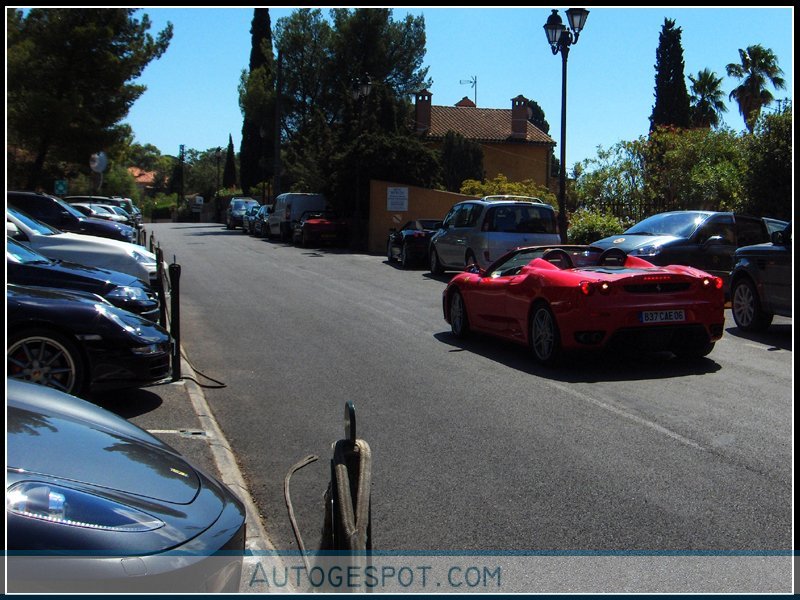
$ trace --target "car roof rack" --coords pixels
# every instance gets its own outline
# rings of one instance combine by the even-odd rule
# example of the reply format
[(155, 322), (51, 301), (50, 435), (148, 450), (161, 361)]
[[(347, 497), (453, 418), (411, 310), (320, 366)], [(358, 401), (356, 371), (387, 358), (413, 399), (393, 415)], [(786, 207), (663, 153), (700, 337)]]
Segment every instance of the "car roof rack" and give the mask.
[(482, 200), (489, 202), (522, 202), (546, 204), (541, 198), (516, 195), (490, 195), (482, 198)]

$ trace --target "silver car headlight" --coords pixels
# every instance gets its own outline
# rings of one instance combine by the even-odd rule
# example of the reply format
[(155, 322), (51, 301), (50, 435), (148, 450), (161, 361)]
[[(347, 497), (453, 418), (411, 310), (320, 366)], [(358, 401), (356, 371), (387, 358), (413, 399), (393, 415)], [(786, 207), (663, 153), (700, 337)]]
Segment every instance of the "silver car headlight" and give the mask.
[(14, 484), (7, 488), (6, 503), (8, 513), (67, 526), (119, 532), (143, 532), (155, 530), (165, 525), (163, 521), (144, 512), (112, 500), (64, 486), (34, 481), (22, 481)]
[(148, 301), (148, 296), (143, 288), (126, 286), (118, 286), (106, 295), (106, 298), (113, 298), (134, 301)]
[(155, 254), (152, 253), (145, 250), (131, 249), (129, 253), (137, 262), (141, 264), (155, 267), (157, 260)]

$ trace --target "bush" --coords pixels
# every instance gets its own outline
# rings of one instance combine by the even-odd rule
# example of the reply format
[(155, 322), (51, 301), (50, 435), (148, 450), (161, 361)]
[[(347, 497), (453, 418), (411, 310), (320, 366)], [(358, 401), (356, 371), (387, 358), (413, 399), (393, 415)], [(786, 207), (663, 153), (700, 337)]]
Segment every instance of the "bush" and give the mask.
[(600, 239), (623, 232), (626, 228), (626, 223), (610, 213), (582, 208), (578, 210), (571, 215), (569, 228), (567, 233), (569, 242), (576, 244), (589, 244)]

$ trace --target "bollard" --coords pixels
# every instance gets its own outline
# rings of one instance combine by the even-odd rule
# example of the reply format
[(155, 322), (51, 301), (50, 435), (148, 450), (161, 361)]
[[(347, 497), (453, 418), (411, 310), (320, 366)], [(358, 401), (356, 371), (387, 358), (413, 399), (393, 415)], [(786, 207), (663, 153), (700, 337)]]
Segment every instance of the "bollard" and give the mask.
[(327, 496), (326, 510), (331, 514), (326, 515), (327, 542), (331, 550), (351, 552), (351, 561), (362, 567), (366, 559), (364, 552), (372, 549), (371, 514), (370, 499), (372, 460), (370, 447), (365, 441), (356, 437), (355, 407), (351, 401), (345, 404), (345, 438), (336, 442), (333, 449), (333, 458), (331, 462), (331, 479)]
[(156, 261), (157, 265), (156, 292), (158, 296), (160, 309), (159, 314), (159, 323), (163, 328), (168, 328), (166, 297), (166, 292), (164, 284), (164, 280), (165, 276), (163, 268), (163, 252), (158, 244), (155, 249)]
[(168, 268), (171, 292), (170, 297), (171, 302), (170, 319), (170, 333), (173, 339), (172, 370), (173, 373), (172, 378), (173, 382), (181, 379), (180, 326), (180, 305), (179, 301), (180, 287), (180, 278), (181, 268), (179, 264), (173, 262)]

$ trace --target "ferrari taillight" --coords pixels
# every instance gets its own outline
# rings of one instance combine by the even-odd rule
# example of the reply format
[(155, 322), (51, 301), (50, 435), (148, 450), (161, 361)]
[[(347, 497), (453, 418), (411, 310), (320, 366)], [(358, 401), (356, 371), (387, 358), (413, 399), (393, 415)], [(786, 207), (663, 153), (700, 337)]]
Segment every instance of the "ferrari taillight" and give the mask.
[(581, 281), (579, 284), (579, 288), (582, 293), (587, 296), (591, 295), (597, 291), (603, 294), (608, 294), (610, 290), (609, 282), (599, 282)]
[(702, 282), (703, 289), (713, 289), (717, 290), (722, 289), (723, 285), (723, 280), (718, 277), (705, 277)]

